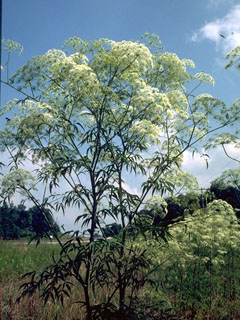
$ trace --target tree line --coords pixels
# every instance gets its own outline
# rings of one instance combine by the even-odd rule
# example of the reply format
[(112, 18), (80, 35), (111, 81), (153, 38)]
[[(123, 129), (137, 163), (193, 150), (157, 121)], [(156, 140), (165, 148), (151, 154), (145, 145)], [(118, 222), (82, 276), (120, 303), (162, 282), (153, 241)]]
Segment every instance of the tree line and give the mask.
[(16, 206), (12, 203), (9, 205), (5, 204), (0, 207), (0, 238), (5, 240), (12, 239), (19, 239), (23, 237), (32, 237), (42, 235), (54, 229), (56, 232), (60, 232), (60, 229), (57, 223), (53, 218), (50, 213), (46, 210), (43, 212), (36, 207), (32, 207), (28, 209), (23, 205)]

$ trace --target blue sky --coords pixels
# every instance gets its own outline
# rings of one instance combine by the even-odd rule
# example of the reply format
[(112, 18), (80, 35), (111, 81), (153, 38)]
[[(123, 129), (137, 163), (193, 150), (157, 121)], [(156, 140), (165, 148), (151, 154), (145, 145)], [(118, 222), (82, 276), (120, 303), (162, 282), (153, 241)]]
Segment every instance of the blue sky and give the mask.
[[(196, 72), (201, 71), (210, 73), (216, 79), (214, 88), (209, 86), (203, 87), (205, 91), (229, 104), (240, 96), (239, 84), (240, 72), (233, 70), (224, 70), (225, 61), (224, 56), (228, 50), (240, 44), (240, 1), (229, 0), (124, 0), (11, 0), (3, 0), (3, 38), (17, 41), (23, 45), (24, 51), (20, 57), (15, 56), (11, 64), (11, 71), (22, 65), (25, 61), (35, 55), (43, 54), (48, 50), (54, 48), (60, 48), (65, 40), (75, 35), (85, 40), (94, 40), (100, 38), (109, 38), (116, 41), (127, 40), (137, 40), (146, 32), (155, 33), (159, 36), (167, 51), (174, 52), (181, 58), (192, 59), (196, 65)], [(189, 153), (185, 155), (184, 168), (197, 176), (202, 187), (208, 186), (209, 182), (226, 170), (238, 166), (233, 162), (225, 157), (219, 148), (211, 153), (210, 166), (207, 171), (204, 161), (197, 155), (193, 161)], [(2, 104), (15, 96), (14, 92), (2, 86)], [(229, 148), (234, 156), (240, 158), (240, 152), (231, 146)], [(71, 218), (68, 223), (69, 227), (72, 222)], [(224, 34), (224, 39), (218, 34)], [(128, 188), (135, 188), (131, 184)]]

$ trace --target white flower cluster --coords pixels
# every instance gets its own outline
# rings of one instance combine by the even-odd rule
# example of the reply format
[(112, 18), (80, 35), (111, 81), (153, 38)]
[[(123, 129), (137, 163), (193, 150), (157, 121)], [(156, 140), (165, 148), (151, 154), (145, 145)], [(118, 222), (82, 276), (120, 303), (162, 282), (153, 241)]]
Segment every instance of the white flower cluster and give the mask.
[(95, 74), (94, 74), (89, 66), (85, 64), (73, 64), (70, 69), (67, 77), (68, 87), (69, 88), (75, 92), (78, 90), (78, 91), (82, 90), (85, 86), (90, 86), (93, 84), (91, 83), (96, 84), (97, 80)]
[(185, 94), (178, 90), (172, 90), (166, 94), (172, 107), (175, 113), (175, 114), (184, 119), (187, 119), (188, 117), (188, 109), (189, 103), (187, 98)]
[[(231, 67), (232, 65), (238, 61), (239, 63), (240, 53), (240, 46), (238, 46), (234, 48), (227, 53), (226, 58), (226, 59), (230, 59), (226, 66), (225, 67), (226, 69)], [(239, 65), (238, 63), (238, 67), (239, 69)]]
[(194, 63), (190, 60), (180, 60), (177, 55), (173, 53), (166, 52), (162, 54), (161, 53), (160, 57), (156, 60), (155, 66), (158, 68), (157, 69), (155, 73), (158, 78), (159, 79), (154, 79), (154, 80), (159, 82), (159, 86), (160, 84), (164, 90), (168, 90), (177, 89), (183, 84), (186, 82), (190, 81), (191, 77), (186, 71), (186, 67), (194, 67)]
[(143, 119), (145, 120), (141, 120), (134, 123), (132, 127), (129, 131), (131, 133), (138, 138), (145, 140), (147, 138), (152, 143), (156, 143), (156, 142), (159, 137), (159, 127), (151, 122), (152, 121), (147, 120)]
[(129, 64), (130, 70), (137, 70), (137, 72), (143, 73), (147, 70), (151, 69), (153, 66), (153, 62), (152, 55), (149, 49), (143, 44), (137, 43), (138, 42), (127, 41), (123, 41), (121, 42), (117, 42), (113, 44), (113, 46), (111, 54), (117, 59), (118, 63), (121, 62), (121, 67), (128, 66)]
[(201, 82), (208, 82), (214, 86), (214, 80), (212, 76), (203, 72), (199, 72), (201, 73), (196, 73), (193, 77), (193, 79), (199, 80)]
[(31, 189), (35, 189), (35, 177), (28, 171), (20, 168), (11, 171), (3, 176), (1, 183), (1, 192), (2, 196), (11, 197), (14, 195), (17, 189), (21, 194), (26, 195), (26, 191), (25, 190)]

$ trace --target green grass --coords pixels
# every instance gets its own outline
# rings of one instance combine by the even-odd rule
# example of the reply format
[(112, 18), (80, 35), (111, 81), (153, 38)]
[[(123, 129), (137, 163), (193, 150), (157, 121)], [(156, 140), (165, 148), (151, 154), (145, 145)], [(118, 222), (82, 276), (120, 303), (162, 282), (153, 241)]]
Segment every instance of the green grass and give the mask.
[(0, 282), (6, 282), (10, 280), (18, 278), (24, 274), (31, 271), (36, 270), (41, 270), (52, 262), (52, 254), (57, 255), (60, 250), (59, 246), (55, 244), (54, 245), (48, 244), (41, 244), (37, 247), (33, 244), (29, 245), (19, 242), (17, 245), (16, 242), (8, 241), (0, 241)]
[[(81, 289), (76, 285), (73, 290), (71, 298), (66, 298), (66, 303), (64, 307), (59, 303), (54, 304), (49, 301), (45, 307), (37, 292), (31, 297), (25, 297), (19, 304), (15, 304), (16, 299), (19, 295), (19, 287), (21, 283), (20, 277), (24, 274), (31, 271), (41, 271), (47, 266), (52, 264), (52, 257), (53, 253), (57, 257), (60, 250), (60, 246), (56, 244), (47, 244), (41, 243), (37, 248), (34, 244), (28, 245), (21, 242), (11, 241), (0, 241), (0, 320), (6, 320), (10, 319), (15, 320), (29, 319), (44, 320), (71, 320), (75, 319), (84, 320), (84, 315), (80, 305), (74, 302), (83, 300), (83, 294)], [(214, 275), (212, 279), (215, 284), (211, 293), (212, 300), (211, 307), (204, 307), (204, 299), (207, 288), (206, 285), (204, 291), (197, 291), (200, 296), (199, 305), (196, 309), (193, 319), (208, 319), (215, 320), (222, 319), (226, 320), (233, 319), (240, 319), (239, 297), (240, 297), (238, 290), (235, 293), (234, 297), (227, 295), (216, 295), (217, 285), (221, 286), (224, 281), (224, 273)], [(179, 287), (175, 281), (168, 278), (169, 282), (167, 287), (158, 293), (149, 287), (148, 297), (157, 303), (164, 301), (168, 301), (169, 306), (173, 308), (173, 312), (179, 315), (180, 319), (191, 319), (192, 316), (190, 296), (184, 299), (185, 294), (183, 291), (183, 286)], [(189, 275), (184, 282), (187, 287), (187, 293), (191, 292), (191, 284), (192, 274), (189, 270)], [(155, 275), (157, 281), (165, 275), (170, 273), (163, 268), (159, 273)], [(237, 262), (235, 272), (234, 285), (238, 288), (237, 284), (239, 271)], [(198, 279), (196, 277), (193, 279), (196, 284)], [(172, 285), (178, 286), (174, 290)], [(105, 293), (101, 291), (101, 295)]]
[(82, 319), (84, 318), (82, 309), (81, 311), (79, 305), (72, 302), (79, 300), (79, 290), (74, 290), (72, 299), (67, 299), (66, 304), (64, 308), (60, 303), (56, 304), (49, 302), (45, 307), (37, 292), (31, 297), (26, 297), (18, 304), (14, 303), (19, 295), (19, 289), (21, 282), (20, 277), (24, 274), (31, 271), (40, 271), (52, 263), (52, 256), (53, 252), (57, 256), (60, 250), (60, 246), (56, 244), (40, 244), (37, 248), (34, 244), (28, 245), (21, 242), (11, 241), (0, 241), (0, 320), (7, 320), (63, 320)]

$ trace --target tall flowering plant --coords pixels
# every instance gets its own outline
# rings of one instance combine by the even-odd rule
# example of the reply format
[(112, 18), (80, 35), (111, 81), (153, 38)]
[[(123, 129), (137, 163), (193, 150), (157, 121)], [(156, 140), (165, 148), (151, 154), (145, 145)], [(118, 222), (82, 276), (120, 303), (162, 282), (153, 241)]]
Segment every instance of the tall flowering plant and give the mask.
[[(50, 50), (46, 54), (32, 58), (5, 81), (6, 85), (16, 89), (22, 96), (9, 102), (1, 108), (1, 115), (7, 115), (10, 119), (0, 133), (1, 152), (8, 152), (10, 156), (10, 172), (6, 172), (1, 181), (1, 196), (4, 201), (19, 191), (24, 199), (30, 199), (39, 209), (53, 211), (66, 210), (70, 205), (78, 211), (77, 221), (88, 236), (88, 243), (84, 242), (78, 231), (64, 244), (56, 233), (56, 238), (62, 248), (61, 254), (48, 269), (39, 274), (33, 271), (31, 280), (23, 285), (22, 295), (30, 294), (41, 287), (44, 299), (58, 299), (64, 302), (64, 298), (70, 294), (74, 279), (81, 285), (84, 295), (83, 306), (89, 319), (103, 316), (104, 312), (129, 314), (139, 289), (147, 280), (144, 275), (152, 267), (146, 256), (146, 250), (132, 245), (139, 235), (156, 236), (166, 241), (162, 225), (154, 225), (155, 233), (143, 226), (152, 225), (151, 221), (139, 213), (152, 193), (161, 197), (167, 192), (172, 193), (186, 178), (181, 169), (185, 150), (195, 151), (209, 134), (232, 123), (235, 119), (231, 115), (231, 110), (222, 102), (208, 94), (193, 95), (194, 88), (205, 82), (214, 83), (213, 78), (205, 73), (190, 74), (187, 68), (195, 68), (192, 60), (180, 59), (176, 54), (165, 52), (157, 36), (146, 34), (142, 42), (126, 41), (117, 42), (106, 39), (95, 41), (84, 41), (78, 38), (72, 38), (65, 42), (62, 50)], [(110, 240), (105, 237), (103, 227), (110, 218), (118, 221), (122, 228), (119, 235)], [(136, 193), (131, 192), (125, 178), (139, 177), (141, 182)], [(98, 298), (98, 291), (107, 287), (107, 294), (102, 298)], [(5, 46), (9, 53), (14, 47)], [(160, 210), (154, 209), (154, 214), (158, 215)], [(96, 238), (96, 233), (100, 233), (101, 238)]]

